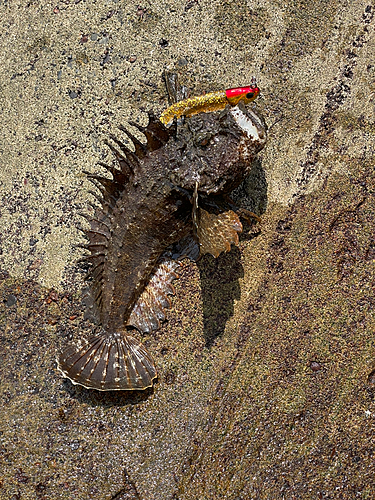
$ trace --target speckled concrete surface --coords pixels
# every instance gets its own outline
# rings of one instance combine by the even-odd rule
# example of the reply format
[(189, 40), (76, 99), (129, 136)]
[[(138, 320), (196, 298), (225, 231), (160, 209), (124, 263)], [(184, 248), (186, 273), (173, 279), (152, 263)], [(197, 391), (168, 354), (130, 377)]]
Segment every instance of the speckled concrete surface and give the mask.
[[(207, 1), (129, 3), (82, 1), (46, 2), (0, 1), (1, 208), (0, 228), (2, 305), (0, 311), (0, 499), (181, 499), (347, 499), (375, 497), (374, 464), (375, 373), (374, 316), (374, 109), (375, 79), (374, 6), (369, 2), (271, 2)], [(57, 375), (54, 359), (56, 351), (91, 328), (83, 319), (80, 301), (82, 274), (74, 262), (81, 253), (72, 247), (80, 238), (74, 225), (90, 196), (83, 170), (97, 170), (96, 162), (109, 155), (103, 140), (130, 117), (145, 122), (144, 108), (160, 112), (168, 102), (161, 76), (165, 68), (175, 70), (194, 94), (244, 84), (255, 74), (264, 95), (257, 105), (270, 125), (269, 140), (248, 181), (238, 190), (237, 198), (263, 215), (260, 230), (256, 227), (231, 254), (183, 267), (168, 322), (158, 334), (143, 339), (158, 364), (159, 378), (153, 390), (135, 395), (102, 394), (75, 387)]]

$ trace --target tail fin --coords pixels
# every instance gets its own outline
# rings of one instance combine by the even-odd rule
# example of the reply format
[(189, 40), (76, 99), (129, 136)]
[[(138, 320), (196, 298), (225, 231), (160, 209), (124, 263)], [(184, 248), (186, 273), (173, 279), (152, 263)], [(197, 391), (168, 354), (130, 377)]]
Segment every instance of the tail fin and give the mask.
[(58, 361), (58, 369), (75, 384), (81, 385), (87, 388), (103, 391), (118, 390), (143, 390), (152, 386), (152, 382), (157, 375), (153, 360), (143, 345), (133, 338), (122, 333), (111, 334), (103, 333), (101, 335), (91, 338), (87, 345), (80, 349), (73, 347), (68, 348), (60, 357)]

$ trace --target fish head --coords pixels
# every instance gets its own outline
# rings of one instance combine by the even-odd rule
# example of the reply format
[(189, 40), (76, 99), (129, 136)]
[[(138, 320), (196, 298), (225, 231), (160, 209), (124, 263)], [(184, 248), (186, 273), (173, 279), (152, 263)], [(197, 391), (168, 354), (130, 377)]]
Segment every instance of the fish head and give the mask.
[(208, 195), (214, 195), (228, 193), (234, 189), (248, 176), (255, 156), (265, 145), (267, 136), (265, 123), (261, 117), (251, 109), (247, 109), (241, 100), (236, 106), (227, 106), (222, 112), (208, 113), (201, 113), (185, 119), (185, 123), (178, 127), (176, 141), (170, 146), (176, 150), (169, 155), (173, 160), (171, 164), (171, 181), (183, 188), (190, 190), (198, 183), (199, 191)]

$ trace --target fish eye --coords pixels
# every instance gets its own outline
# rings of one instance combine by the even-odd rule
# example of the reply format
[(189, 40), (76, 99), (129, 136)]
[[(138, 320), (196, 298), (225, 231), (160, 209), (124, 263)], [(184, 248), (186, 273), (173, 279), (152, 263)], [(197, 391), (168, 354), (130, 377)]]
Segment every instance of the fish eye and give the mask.
[(253, 97), (254, 97), (254, 93), (250, 92), (246, 94), (246, 98), (249, 99)]

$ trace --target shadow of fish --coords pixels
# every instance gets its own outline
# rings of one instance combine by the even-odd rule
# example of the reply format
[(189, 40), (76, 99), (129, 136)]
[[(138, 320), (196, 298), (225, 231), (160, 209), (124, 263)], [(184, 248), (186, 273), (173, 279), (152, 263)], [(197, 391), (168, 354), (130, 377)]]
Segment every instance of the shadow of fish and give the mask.
[(237, 106), (228, 106), (221, 112), (199, 114), (186, 118), (182, 125), (175, 120), (168, 128), (150, 112), (146, 128), (130, 122), (144, 134), (147, 144), (142, 143), (124, 127), (119, 127), (133, 142), (134, 152), (114, 136), (109, 144), (117, 159), (117, 167), (102, 164), (112, 175), (112, 179), (92, 174), (87, 174), (101, 191), (100, 206), (93, 217), (87, 216), (91, 227), (84, 231), (89, 241), (85, 247), (91, 253), (84, 259), (91, 263), (90, 276), (91, 307), (95, 311), (99, 327), (94, 336), (84, 345), (69, 347), (58, 359), (58, 369), (75, 384), (103, 391), (112, 390), (142, 390), (151, 386), (157, 375), (153, 359), (145, 348), (129, 331), (130, 325), (142, 332), (156, 331), (165, 317), (165, 309), (171, 306), (169, 296), (174, 293), (173, 283), (181, 259), (186, 256), (193, 260), (206, 253), (210, 253), (216, 257), (223, 251), (229, 251), (232, 243), (238, 245), (238, 233), (243, 229), (239, 217), (226, 197), (249, 173), (254, 156), (265, 146), (266, 134), (262, 120), (240, 102)]

